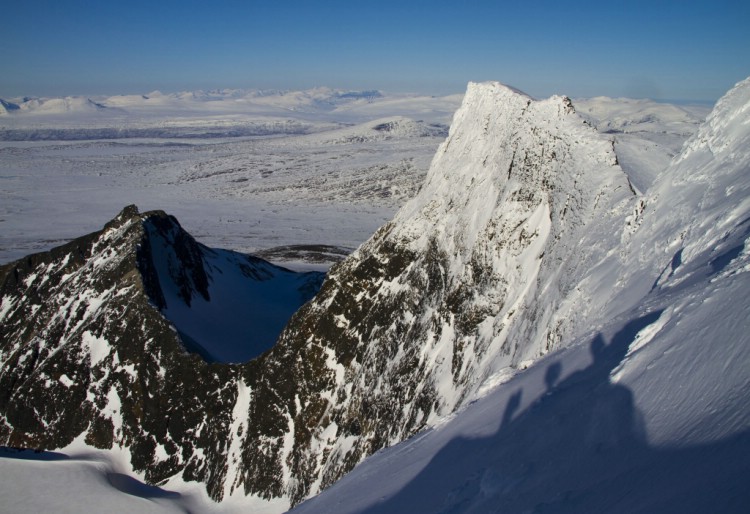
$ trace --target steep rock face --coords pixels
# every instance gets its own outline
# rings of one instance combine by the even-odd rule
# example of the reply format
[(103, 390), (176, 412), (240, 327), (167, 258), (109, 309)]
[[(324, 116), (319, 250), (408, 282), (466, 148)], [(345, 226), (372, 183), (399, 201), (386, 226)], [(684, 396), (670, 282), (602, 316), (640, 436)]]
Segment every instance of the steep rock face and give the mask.
[(626, 175), (619, 167), (611, 143), (577, 116), (569, 100), (558, 96), (541, 102), (497, 83), (471, 84), (460, 110), (456, 113), (449, 137), (438, 150), (421, 192), (354, 254), (331, 271), (318, 296), (292, 319), (270, 356), (313, 351), (330, 377), (322, 390), (285, 398), (289, 419), (307, 428), (304, 437), (296, 437), (292, 451), (280, 460), (290, 464), (293, 478), (285, 486), (293, 502), (329, 485), (369, 453), (404, 439), (474, 397), (487, 377), (506, 366), (518, 366), (549, 351), (577, 327), (590, 308), (579, 286), (588, 269), (615, 249), (636, 201)]
[[(256, 356), (270, 346), (266, 340), (259, 347), (247, 331), (247, 319), (258, 321), (252, 314), (236, 320), (238, 312), (253, 310), (273, 316), (283, 308), (290, 313), (315, 293), (323, 275), (318, 273), (298, 274), (276, 267), (259, 259), (204, 247), (182, 230), (175, 219), (159, 211), (140, 215), (134, 205), (125, 209), (101, 231), (79, 238), (64, 246), (0, 267), (0, 442), (10, 446), (38, 448), (61, 448), (78, 438), (97, 448), (121, 447), (130, 450), (132, 467), (156, 484), (178, 473), (186, 480), (202, 481), (213, 498), (221, 498), (232, 434), (233, 413), (238, 400), (240, 366), (206, 362), (204, 358), (245, 353), (245, 359)], [(217, 331), (214, 340), (194, 331), (194, 320), (219, 311), (213, 308), (227, 308), (220, 320), (231, 329)], [(264, 297), (253, 295), (271, 288), (290, 293), (293, 305), (264, 304)], [(227, 284), (245, 291), (244, 296), (236, 296)], [(233, 298), (234, 306), (226, 306), (226, 296)], [(244, 333), (245, 340), (237, 340), (238, 333)]]
[[(145, 223), (134, 208), (126, 209), (100, 232), (81, 238), (66, 245), (2, 267), (2, 367), (0, 371), (0, 406), (3, 416), (0, 434), (4, 444), (23, 447), (46, 448), (63, 447), (84, 433), (87, 444), (103, 449), (114, 445), (131, 447), (133, 468), (145, 471), (147, 479), (156, 483), (183, 468), (204, 481), (220, 479), (215, 473), (222, 468), (209, 461), (220, 461), (229, 426), (227, 418), (237, 391), (230, 386), (236, 373), (228, 367), (206, 365), (200, 357), (185, 352), (173, 328), (150, 301), (160, 302), (155, 276), (149, 271), (144, 242)], [(200, 460), (195, 457), (200, 449), (208, 458)], [(158, 213), (150, 217), (160, 220), (167, 217)], [(141, 279), (140, 265), (146, 268)]]

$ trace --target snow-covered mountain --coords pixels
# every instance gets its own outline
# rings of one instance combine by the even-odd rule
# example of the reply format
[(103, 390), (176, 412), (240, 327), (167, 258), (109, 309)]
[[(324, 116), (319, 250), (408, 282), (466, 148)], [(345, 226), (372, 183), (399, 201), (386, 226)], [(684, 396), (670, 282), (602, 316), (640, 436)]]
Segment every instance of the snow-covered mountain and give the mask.
[(337, 130), (330, 133), (331, 137), (325, 142), (332, 144), (373, 142), (382, 140), (405, 139), (420, 137), (446, 137), (448, 130), (448, 126), (436, 123), (430, 124), (420, 121), (416, 121), (402, 116), (377, 119), (357, 126)]
[[(660, 453), (648, 445), (729, 440), (729, 446), (716, 446), (707, 468), (713, 470), (733, 452), (747, 449), (747, 303), (741, 300), (747, 273), (748, 165), (746, 112), (750, 101), (750, 81), (743, 82), (726, 96), (670, 168), (642, 187), (633, 187), (630, 170), (619, 165), (615, 139), (596, 130), (565, 96), (538, 101), (498, 83), (471, 84), (444, 143), (438, 148), (421, 191), (366, 243), (330, 271), (317, 296), (293, 315), (274, 347), (246, 364), (209, 364), (183, 350), (162, 309), (139, 307), (126, 341), (150, 352), (138, 361), (128, 349), (104, 352), (92, 337), (71, 338), (107, 296), (131, 289), (91, 284), (96, 296), (62, 288), (57, 297), (76, 312), (72, 324), (49, 307), (56, 329), (21, 344), (3, 335), (3, 383), (3, 443), (56, 449), (75, 440), (129, 455), (131, 469), (150, 482), (169, 487), (201, 481), (212, 498), (284, 510), (330, 486), (369, 455), (418, 434), (415, 438), (375, 457), (318, 499), (300, 507), (316, 511), (486, 511), (490, 504), (521, 510), (628, 510), (632, 502), (609, 503), (620, 485), (647, 487), (661, 474), (681, 473), (712, 452)], [(199, 294), (203, 289), (192, 251), (174, 252), (181, 264), (156, 271), (181, 278), (170, 288), (180, 298), (182, 285)], [(736, 460), (722, 470), (728, 501), (718, 504), (732, 511), (746, 466)], [(72, 390), (85, 415), (76, 417), (43, 398), (47, 388)], [(22, 273), (6, 271), (13, 288), (40, 284), (53, 269), (37, 268), (32, 258)], [(676, 479), (631, 510), (658, 510), (686, 488)], [(4, 293), (1, 311), (4, 323), (18, 301)], [(90, 265), (117, 257), (101, 237), (102, 253)], [(175, 238), (163, 237), (162, 257), (179, 246)], [(147, 271), (123, 276), (156, 284)], [(39, 358), (53, 340), (62, 349)], [(52, 275), (69, 281), (67, 269)], [(630, 464), (607, 468), (612, 459)], [(455, 463), (463, 475), (445, 471)], [(438, 488), (423, 498), (435, 478)], [(166, 329), (151, 336), (151, 325)]]
[[(634, 321), (644, 316), (636, 313), (660, 275), (687, 262), (669, 251), (670, 238), (645, 228), (644, 218), (676, 238), (682, 231), (671, 224), (703, 219), (702, 210), (710, 204), (695, 193), (689, 195), (692, 213), (685, 212), (681, 192), (662, 192), (659, 184), (647, 199), (636, 193), (613, 151), (613, 141), (587, 125), (565, 97), (536, 101), (500, 84), (472, 84), (453, 122), (450, 135), (437, 152), (421, 192), (367, 243), (332, 271), (317, 298), (300, 311), (282, 335), (279, 348), (298, 340), (323, 348), (338, 379), (329, 390), (306, 398), (299, 394), (303, 418), (320, 419), (299, 461), (312, 486), (306, 495), (328, 485), (362, 457), (414, 434), (484, 395), (491, 385), (543, 356), (631, 311)], [(707, 126), (732, 126), (735, 133), (726, 135), (727, 141), (737, 140), (709, 165), (726, 169), (733, 181), (746, 182), (747, 152), (742, 150), (748, 130), (741, 123), (749, 84), (743, 82), (718, 105)], [(720, 229), (710, 238), (703, 226), (704, 251), (715, 252), (731, 223), (707, 216)], [(734, 223), (745, 218), (736, 213), (737, 201), (745, 202), (744, 188), (726, 184), (715, 193), (739, 189), (737, 196), (723, 204)], [(742, 365), (734, 368), (733, 390), (747, 380)], [(694, 140), (725, 141), (721, 130), (708, 137), (703, 128)], [(686, 167), (692, 176), (709, 177), (696, 160)], [(731, 354), (743, 350), (734, 330)], [(731, 241), (725, 249), (737, 257), (739, 245)], [(663, 176), (667, 184), (674, 179), (671, 167)], [(662, 201), (667, 211), (649, 214)], [(716, 262), (721, 250), (707, 262)]]
[[(645, 196), (636, 199), (636, 209), (625, 223), (611, 224), (612, 232), (623, 240), (587, 269), (577, 284), (590, 304), (575, 314), (586, 319), (581, 336), (561, 340), (566, 346), (521, 371), (516, 365), (497, 371), (486, 383), (488, 394), (456, 414), (433, 423), (434, 428), (369, 459), (334, 487), (301, 506), (298, 512), (746, 512), (750, 504), (746, 483), (750, 466), (744, 457), (750, 450), (750, 373), (750, 305), (744, 292), (750, 284), (748, 242), (750, 238), (750, 130), (746, 121), (750, 102), (750, 79), (740, 83), (720, 100), (705, 123)], [(586, 255), (590, 242), (576, 252)], [(537, 303), (546, 303), (545, 295), (537, 295)]]
[(296, 419), (319, 418), (308, 442), (292, 455), (306, 476), (294, 481), (293, 500), (332, 483), (363, 457), (406, 438), (477, 397), (486, 378), (508, 366), (519, 366), (552, 350), (576, 330), (587, 309), (585, 292), (577, 288), (587, 271), (620, 242), (620, 235), (611, 230), (612, 225), (624, 225), (637, 200), (617, 160), (611, 141), (583, 122), (565, 97), (536, 101), (499, 83), (471, 84), (451, 127), (450, 135), (438, 150), (420, 193), (368, 242), (331, 272), (317, 298), (296, 315), (276, 347), (300, 343), (320, 347), (329, 356), (327, 367), (336, 377), (327, 390), (299, 399), (301, 410)]
[(213, 361), (245, 361), (266, 352), (290, 315), (319, 289), (322, 273), (294, 273), (256, 258), (204, 247), (183, 231), (175, 219), (161, 212), (140, 213), (131, 205), (101, 230), (45, 253), (37, 254), (0, 267), (2, 366), (0, 370), (2, 422), (0, 432), (1, 444), (19, 447), (54, 448), (65, 446), (78, 439), (96, 448), (123, 447), (130, 452), (132, 468), (145, 472), (149, 481), (158, 482), (182, 471), (184, 479), (203, 481), (219, 498), (231, 437), (233, 406), (237, 399), (237, 384), (242, 368)]

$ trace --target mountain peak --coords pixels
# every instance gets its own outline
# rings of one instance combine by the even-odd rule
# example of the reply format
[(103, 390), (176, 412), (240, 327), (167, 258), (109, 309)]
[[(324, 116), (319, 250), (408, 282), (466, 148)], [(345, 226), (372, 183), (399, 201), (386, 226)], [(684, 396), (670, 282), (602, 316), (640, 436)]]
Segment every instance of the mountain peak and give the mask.
[(532, 100), (531, 96), (520, 90), (512, 86), (507, 85), (497, 81), (485, 81), (481, 82), (469, 82), (467, 86), (466, 96), (472, 96), (489, 95), (496, 96), (519, 97)]
[[(422, 190), (396, 216), (347, 259), (332, 269), (319, 295), (293, 318), (271, 354), (290, 355), (293, 348), (316, 348), (330, 377), (321, 390), (298, 395), (295, 424), (316, 419), (315, 442), (304, 442), (305, 447), (318, 448), (315, 453), (292, 452), (292, 463), (304, 473), (290, 483), (292, 503), (330, 483), (368, 454), (417, 432), (475, 398), (485, 378), (555, 349), (587, 311), (576, 288), (589, 269), (619, 243), (620, 233), (635, 197), (613, 151), (613, 142), (583, 122), (564, 96), (538, 101), (498, 83), (471, 84), (461, 107), (456, 113), (447, 139), (436, 152)], [(322, 477), (311, 471), (322, 465)], [(323, 465), (316, 454), (327, 456)]]
[[(0, 443), (33, 448), (61, 448), (80, 438), (95, 448), (128, 448), (133, 469), (145, 472), (146, 481), (160, 482), (182, 471), (184, 479), (204, 481), (210, 494), (218, 500), (223, 492), (223, 475), (232, 463), (227, 461), (228, 442), (239, 434), (229, 432), (241, 371), (258, 369), (261, 357), (273, 344), (290, 315), (318, 291), (323, 273), (295, 273), (248, 255), (204, 247), (183, 230), (175, 218), (161, 211), (141, 212), (130, 204), (100, 230), (51, 250), (0, 266), (0, 357), (4, 372), (0, 376)], [(218, 470), (218, 480), (210, 478)]]
[[(361, 403), (376, 445), (386, 436), (370, 421), (396, 417), (407, 434), (418, 430), (421, 422), (438, 427), (383, 453), (301, 508), (299, 512), (404, 512), (486, 512), (501, 507), (508, 512), (604, 512), (657, 511), (665, 504), (684, 511), (740, 511), (749, 499), (741, 485), (746, 478), (749, 421), (747, 404), (748, 362), (747, 328), (750, 245), (750, 80), (745, 80), (722, 98), (701, 128), (643, 196), (633, 193), (604, 138), (564, 110), (565, 98), (527, 102), (505, 89), (489, 86), (468, 97), (451, 126), (451, 136), (434, 160), (425, 187), (391, 224), (335, 270), (330, 280), (341, 284), (339, 294), (321, 293), (351, 323), (343, 328), (344, 337), (365, 342), (351, 373), (349, 396), (368, 395)], [(364, 290), (357, 299), (378, 315), (358, 312), (342, 299), (344, 286)], [(483, 141), (482, 128), (508, 138)], [(503, 110), (482, 110), (493, 102)]]
[[(470, 250), (480, 231), (485, 229), (495, 209), (517, 212), (534, 211), (544, 202), (549, 211), (546, 216), (560, 229), (571, 223), (581, 225), (583, 208), (603, 206), (593, 198), (606, 190), (622, 200), (632, 195), (627, 177), (618, 164), (612, 140), (600, 134), (577, 115), (569, 98), (557, 96), (544, 100), (535, 100), (519, 91), (496, 82), (471, 83), (461, 106), (455, 114), (448, 138), (438, 149), (420, 194), (406, 205), (397, 216), (396, 222), (401, 225), (401, 235), (407, 239), (425, 241), (435, 233), (434, 227), (438, 225), (440, 233), (456, 240), (456, 247), (448, 253), (459, 253), (459, 247)], [(581, 198), (577, 206), (570, 205), (573, 197)]]
[(498, 104), (504, 101), (522, 106), (534, 102), (540, 102), (560, 105), (565, 108), (561, 111), (567, 114), (575, 112), (575, 109), (569, 97), (565, 96), (554, 95), (545, 100), (537, 100), (532, 97), (523, 91), (514, 87), (495, 81), (488, 81), (484, 82), (469, 82), (467, 88), (465, 99), (468, 98), (468, 102), (464, 102), (471, 104), (478, 101), (483, 98), (490, 98), (492, 102)]
[(118, 228), (128, 222), (140, 217), (141, 215), (137, 206), (132, 204), (125, 207), (110, 221), (105, 225), (105, 229), (112, 228)]
[(745, 127), (747, 123), (750, 103), (750, 76), (744, 80), (737, 83), (727, 94), (720, 98), (702, 126), (685, 144), (684, 149), (676, 160), (677, 162), (685, 160), (699, 152), (706, 152), (712, 156), (720, 157), (731, 161), (736, 158), (732, 149), (742, 149), (746, 148), (748, 137), (748, 132)]

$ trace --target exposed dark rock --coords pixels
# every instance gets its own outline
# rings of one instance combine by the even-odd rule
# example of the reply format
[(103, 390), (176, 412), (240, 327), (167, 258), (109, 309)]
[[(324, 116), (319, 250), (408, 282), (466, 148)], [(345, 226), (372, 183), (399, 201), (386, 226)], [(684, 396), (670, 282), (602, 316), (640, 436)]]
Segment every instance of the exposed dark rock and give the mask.
[[(168, 306), (163, 284), (168, 284), (188, 307), (197, 297), (210, 302), (210, 274), (228, 271), (209, 268), (206, 258), (210, 251), (184, 232), (174, 218), (158, 210), (140, 215), (135, 206), (127, 207), (100, 231), (80, 238), (65, 245), (0, 267), (0, 296), (2, 300), (0, 395), (0, 441), (6, 445), (40, 449), (61, 448), (83, 434), (87, 443), (97, 448), (128, 447), (134, 469), (143, 473), (148, 482), (157, 484), (180, 472), (187, 480), (203, 481), (212, 497), (219, 499), (223, 496), (229, 446), (235, 434), (230, 434), (240, 377), (244, 374), (263, 382), (263, 374), (252, 371), (259, 367), (211, 363), (189, 351), (190, 347), (160, 310)], [(274, 273), (300, 276), (298, 302), (307, 301), (319, 287), (322, 273), (294, 274), (253, 257), (236, 255), (240, 272), (248, 281), (271, 280)], [(282, 495), (281, 486), (267, 487), (279, 478), (272, 467), (257, 466), (257, 484), (252, 489), (268, 497)], [(252, 450), (251, 436), (282, 436), (287, 425), (253, 424), (258, 431), (241, 434)], [(160, 276), (159, 251), (153, 248), (166, 242), (173, 251), (168, 277)], [(258, 400), (256, 408), (262, 412), (275, 410), (274, 400)], [(261, 412), (260, 420), (270, 416)]]

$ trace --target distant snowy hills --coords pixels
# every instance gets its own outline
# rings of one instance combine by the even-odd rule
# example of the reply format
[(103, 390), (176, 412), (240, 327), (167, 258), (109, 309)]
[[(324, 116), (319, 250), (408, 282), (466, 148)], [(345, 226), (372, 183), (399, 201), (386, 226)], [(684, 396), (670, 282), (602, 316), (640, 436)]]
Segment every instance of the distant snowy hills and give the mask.
[(104, 97), (22, 98), (3, 100), (0, 112), (0, 141), (109, 139), (147, 137), (175, 138), (263, 136), (313, 133), (384, 117), (405, 116), (431, 123), (446, 124), (460, 101), (461, 95), (442, 97), (424, 97), (416, 95), (388, 94), (377, 91), (347, 91), (319, 88), (303, 91), (251, 90), (223, 90), (184, 92), (165, 94), (157, 91), (144, 95), (125, 95)]
[(635, 188), (642, 192), (646, 191), (657, 177), (669, 164), (671, 159), (679, 152), (686, 138), (694, 133), (697, 127), (710, 111), (709, 107), (697, 105), (673, 105), (644, 100), (637, 100), (618, 98), (596, 97), (598, 98), (573, 100), (578, 113), (601, 132), (611, 135), (614, 139), (619, 162), (627, 172)]
[(156, 109), (169, 107), (187, 110), (193, 109), (218, 110), (224, 109), (233, 111), (270, 109), (308, 111), (328, 111), (340, 106), (374, 101), (383, 97), (380, 91), (343, 91), (326, 88), (318, 88), (304, 91), (225, 89), (221, 90), (181, 92), (165, 94), (157, 91), (142, 95), (118, 95), (114, 96), (45, 98), (26, 97), (3, 100), (3, 104), (11, 106), (11, 110), (20, 111), (13, 114), (60, 114), (88, 112), (92, 110), (112, 109), (133, 110)]
[[(498, 83), (470, 84), (444, 142), (438, 148), (421, 189), (374, 236), (331, 270), (317, 295), (292, 316), (273, 348), (244, 364), (209, 363), (188, 352), (202, 300), (232, 301), (205, 288), (205, 278), (254, 278), (228, 254), (189, 249), (166, 231), (133, 230), (153, 222), (127, 210), (95, 237), (65, 249), (5, 265), (0, 316), (6, 335), (22, 323), (25, 336), (2, 335), (0, 442), (84, 455), (94, 445), (126, 476), (130, 473), (160, 488), (108, 479), (115, 489), (155, 500), (159, 505), (198, 510), (254, 508), (276, 513), (298, 505), (301, 512), (558, 512), (746, 511), (750, 422), (747, 281), (750, 208), (750, 126), (750, 78), (728, 93), (666, 168), (660, 167), (682, 132), (698, 122), (691, 112), (627, 104), (628, 120), (604, 116), (617, 108), (607, 99), (574, 102), (564, 96), (538, 100)], [(314, 148), (322, 139), (353, 148), (398, 137), (435, 137), (439, 123), (392, 118), (300, 137)], [(125, 255), (145, 255), (135, 236), (159, 237), (146, 267), (120, 266)], [(116, 338), (119, 316), (133, 316), (121, 340), (103, 345), (96, 319)], [(158, 283), (168, 305), (180, 299), (194, 311), (169, 312), (155, 295), (142, 297)], [(325, 110), (319, 96), (290, 101)], [(94, 270), (121, 268), (116, 284)], [(384, 99), (344, 100), (365, 109)], [(127, 238), (131, 254), (118, 248)], [(197, 179), (214, 175), (195, 169)], [(210, 333), (197, 339), (210, 346)], [(660, 135), (652, 127), (671, 126)], [(54, 277), (55, 287), (41, 287)]]
[(20, 109), (19, 105), (11, 102), (0, 99), (0, 116), (9, 114)]

